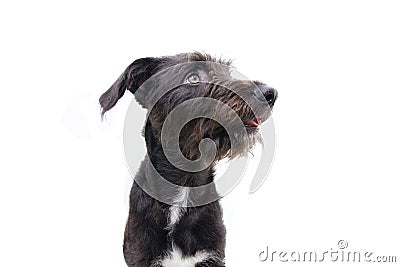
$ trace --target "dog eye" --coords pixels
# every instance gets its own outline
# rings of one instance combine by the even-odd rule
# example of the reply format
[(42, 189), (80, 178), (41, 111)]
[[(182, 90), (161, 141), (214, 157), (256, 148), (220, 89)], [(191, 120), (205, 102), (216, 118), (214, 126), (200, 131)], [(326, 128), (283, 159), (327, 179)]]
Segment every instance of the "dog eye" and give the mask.
[(187, 82), (191, 84), (196, 84), (200, 83), (200, 77), (196, 74), (192, 74), (187, 78)]

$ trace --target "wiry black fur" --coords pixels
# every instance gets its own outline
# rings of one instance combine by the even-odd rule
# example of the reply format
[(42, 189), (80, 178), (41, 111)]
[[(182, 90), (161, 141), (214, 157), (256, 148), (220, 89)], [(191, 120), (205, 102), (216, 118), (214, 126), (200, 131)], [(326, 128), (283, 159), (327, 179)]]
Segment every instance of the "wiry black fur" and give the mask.
[[(175, 184), (190, 187), (208, 184), (214, 180), (214, 164), (199, 172), (190, 172), (179, 169), (169, 162), (164, 153), (160, 140), (160, 133), (167, 114), (175, 107), (186, 100), (198, 97), (207, 97), (216, 99), (223, 102), (232, 107), (244, 122), (254, 119), (254, 115), (244, 101), (234, 93), (226, 88), (232, 87), (254, 95), (254, 82), (236, 80), (230, 77), (229, 61), (216, 60), (208, 55), (195, 52), (168, 57), (138, 59), (131, 64), (111, 87), (99, 99), (102, 109), (102, 115), (116, 104), (119, 98), (128, 90), (135, 94), (140, 86), (144, 85), (144, 89), (136, 94), (136, 99), (143, 107), (147, 108), (151, 105), (152, 93), (164, 87), (171, 86), (170, 81), (182, 81), (181, 85), (175, 88), (154, 104), (149, 114), (145, 127), (144, 133), (148, 152), (136, 176), (131, 190), (129, 216), (126, 226), (123, 250), (127, 265), (131, 267), (162, 266), (159, 260), (171, 250), (173, 245), (179, 248), (184, 256), (194, 256), (196, 252), (204, 250), (213, 253), (214, 257), (195, 265), (196, 267), (209, 266), (224, 266), (225, 231), (220, 204), (216, 201), (209, 204), (195, 207), (188, 207), (180, 219), (171, 230), (168, 226), (168, 219), (170, 206), (151, 197), (140, 188), (137, 181), (150, 187), (156, 187), (150, 178), (149, 164), (153, 164), (158, 173), (167, 180)], [(198, 118), (188, 123), (182, 130), (179, 137), (181, 150), (184, 156), (192, 160), (199, 158), (198, 144), (203, 138), (211, 138), (216, 144), (218, 151), (217, 156), (214, 162), (224, 157), (232, 157), (247, 153), (258, 139), (256, 129), (249, 128), (248, 132), (252, 138), (243, 142), (236, 148), (231, 147), (231, 143), (224, 128), (213, 120), (202, 118)], [(176, 72), (176, 76), (166, 78), (162, 76), (146, 86), (145, 83), (150, 77), (169, 67), (182, 63), (195, 61), (221, 63), (221, 67), (203, 70), (215, 83), (204, 81), (196, 86), (182, 84), (187, 73)], [(276, 92), (273, 88), (268, 88), (259, 82), (255, 82), (262, 90), (268, 104), (272, 107), (277, 96)], [(255, 102), (261, 105), (265, 105), (262, 98), (253, 97)], [(217, 195), (215, 187), (204, 194)], [(157, 192), (161, 194), (170, 194), (172, 198), (177, 192)], [(261, 120), (266, 120), (270, 114), (266, 114)]]

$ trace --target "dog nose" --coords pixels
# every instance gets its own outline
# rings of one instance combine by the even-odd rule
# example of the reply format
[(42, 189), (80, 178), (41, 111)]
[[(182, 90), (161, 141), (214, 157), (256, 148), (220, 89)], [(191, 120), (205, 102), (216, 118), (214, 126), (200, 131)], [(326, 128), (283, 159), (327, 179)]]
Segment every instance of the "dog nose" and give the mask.
[(256, 94), (256, 97), (261, 101), (267, 101), (268, 105), (272, 107), (274, 104), (278, 96), (278, 92), (274, 88), (264, 85), (259, 85), (258, 87), (260, 90), (262, 94), (262, 96), (258, 94)]

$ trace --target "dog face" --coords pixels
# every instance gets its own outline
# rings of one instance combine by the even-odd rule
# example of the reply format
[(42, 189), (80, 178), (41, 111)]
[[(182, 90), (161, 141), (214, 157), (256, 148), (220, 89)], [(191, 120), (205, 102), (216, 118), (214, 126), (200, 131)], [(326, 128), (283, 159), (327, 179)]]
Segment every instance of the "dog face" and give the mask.
[[(168, 57), (139, 59), (133, 62), (110, 88), (99, 98), (103, 114), (114, 106), (127, 89), (134, 94), (136, 99), (143, 107), (148, 109), (148, 118), (145, 129), (145, 136), (148, 148), (156, 143), (167, 142), (179, 134), (179, 149), (186, 158), (196, 160), (202, 155), (198, 145), (206, 138), (212, 140), (216, 150), (215, 160), (246, 154), (260, 138), (258, 131), (258, 126), (269, 117), (277, 96), (277, 91), (260, 82), (237, 79), (232, 77), (232, 68), (229, 61), (217, 60), (207, 55), (199, 53), (189, 53)], [(162, 130), (167, 121), (171, 130), (180, 128), (179, 132)]]

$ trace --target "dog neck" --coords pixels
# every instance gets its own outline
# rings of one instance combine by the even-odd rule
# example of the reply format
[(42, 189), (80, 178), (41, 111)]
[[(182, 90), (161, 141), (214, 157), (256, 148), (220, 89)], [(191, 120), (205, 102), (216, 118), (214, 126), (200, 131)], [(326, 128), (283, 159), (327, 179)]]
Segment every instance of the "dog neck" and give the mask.
[(147, 122), (145, 128), (145, 137), (147, 149), (147, 155), (148, 159), (147, 164), (151, 164), (161, 177), (172, 183), (176, 185), (182, 186), (193, 187), (204, 185), (214, 181), (214, 171), (215, 163), (213, 163), (199, 171), (195, 172), (186, 171), (174, 165), (166, 156), (163, 149), (162, 145), (158, 139), (155, 135), (151, 126), (150, 122)]

